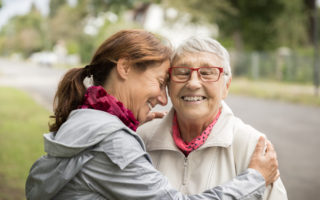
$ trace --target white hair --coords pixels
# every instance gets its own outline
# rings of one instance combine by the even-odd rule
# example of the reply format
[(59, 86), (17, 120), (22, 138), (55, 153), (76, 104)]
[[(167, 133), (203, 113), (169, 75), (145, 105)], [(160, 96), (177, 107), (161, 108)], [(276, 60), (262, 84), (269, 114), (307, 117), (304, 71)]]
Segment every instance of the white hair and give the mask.
[(206, 36), (194, 36), (192, 37), (191, 37), (186, 40), (176, 48), (173, 54), (172, 59), (173, 62), (177, 59), (184, 55), (184, 53), (188, 52), (189, 53), (194, 53), (207, 52), (215, 54), (217, 56), (222, 59), (222, 66), (224, 70), (224, 74), (225, 82), (227, 83), (231, 77), (232, 76), (230, 64), (230, 57), (228, 51), (216, 40)]

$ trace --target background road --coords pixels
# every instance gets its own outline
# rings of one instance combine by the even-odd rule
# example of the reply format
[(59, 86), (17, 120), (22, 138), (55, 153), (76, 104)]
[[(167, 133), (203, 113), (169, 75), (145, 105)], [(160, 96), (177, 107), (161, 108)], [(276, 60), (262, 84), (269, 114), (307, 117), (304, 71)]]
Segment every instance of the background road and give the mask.
[(27, 62), (11, 61), (0, 58), (0, 85), (12, 86), (23, 89), (29, 93), (41, 104), (51, 111), (52, 109), (52, 104), (57, 85), (60, 79), (66, 70), (47, 67), (45, 67)]
[[(285, 185), (290, 200), (320, 200), (320, 158), (319, 154), (320, 142), (320, 108), (293, 104), (269, 100), (257, 99), (249, 97), (229, 95), (226, 101), (233, 110), (236, 116), (240, 117), (244, 121), (267, 135), (274, 145), (277, 151), (280, 168), (281, 178)], [(13, 86), (24, 89), (28, 92), (40, 103), (50, 110), (52, 110), (52, 103), (55, 90), (58, 82), (65, 71), (46, 67), (41, 67), (31, 64), (11, 61), (0, 59), (0, 85), (6, 85)], [(167, 110), (171, 105), (164, 107), (158, 107), (157, 109)]]

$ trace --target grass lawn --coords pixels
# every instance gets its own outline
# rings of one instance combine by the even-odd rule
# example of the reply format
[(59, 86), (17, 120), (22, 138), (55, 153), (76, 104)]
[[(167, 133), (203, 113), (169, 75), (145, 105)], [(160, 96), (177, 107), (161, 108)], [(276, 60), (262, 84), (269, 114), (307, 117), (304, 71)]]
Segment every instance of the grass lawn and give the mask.
[(32, 98), (24, 92), (16, 89), (5, 87), (0, 87), (0, 167), (0, 199), (4, 199), (8, 200), (13, 199), (23, 199), (25, 181), (31, 166), (35, 160), (44, 154), (42, 134), (48, 131), (48, 118), (50, 113), (40, 105), (36, 104)]
[(313, 85), (305, 85), (289, 83), (280, 82), (272, 81), (264, 81), (260, 80), (254, 81), (246, 79), (236, 78), (232, 80), (230, 88), (230, 94), (245, 95), (260, 98), (272, 99), (302, 104), (317, 106), (320, 106), (320, 96), (316, 97), (314, 94), (314, 89)]

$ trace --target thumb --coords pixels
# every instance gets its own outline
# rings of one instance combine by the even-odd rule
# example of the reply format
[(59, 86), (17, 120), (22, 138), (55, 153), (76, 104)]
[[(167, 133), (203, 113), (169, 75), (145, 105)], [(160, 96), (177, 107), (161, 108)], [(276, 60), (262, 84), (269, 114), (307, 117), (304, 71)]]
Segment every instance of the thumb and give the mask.
[(157, 112), (153, 112), (154, 119), (155, 118), (162, 118), (168, 113), (165, 111), (159, 111)]
[(260, 136), (256, 146), (255, 150), (253, 154), (263, 155), (264, 153), (266, 139), (262, 136)]
[(151, 112), (149, 112), (144, 122), (143, 123), (149, 122), (150, 121), (154, 119), (155, 117), (155, 113)]

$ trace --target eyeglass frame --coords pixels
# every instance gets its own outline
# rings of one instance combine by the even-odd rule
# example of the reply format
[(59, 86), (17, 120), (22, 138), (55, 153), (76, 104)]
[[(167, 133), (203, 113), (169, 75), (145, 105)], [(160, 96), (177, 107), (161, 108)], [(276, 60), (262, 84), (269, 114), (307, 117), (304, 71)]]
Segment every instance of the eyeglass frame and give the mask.
[[(193, 72), (193, 71), (197, 71), (198, 78), (199, 76), (201, 80), (205, 82), (217, 82), (220, 78), (221, 73), (224, 73), (226, 75), (228, 74), (224, 72), (224, 68), (222, 67), (210, 66), (194, 68), (190, 67), (178, 66), (174, 66), (169, 68), (170, 80), (171, 80), (178, 83), (184, 83), (189, 81)], [(176, 81), (171, 79), (172, 69), (174, 68), (186, 68), (191, 70), (190, 75), (189, 73), (189, 78), (185, 81)], [(219, 70), (219, 75), (217, 79), (218, 80), (212, 81), (203, 80), (202, 76), (199, 71), (202, 68), (215, 68)]]

